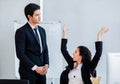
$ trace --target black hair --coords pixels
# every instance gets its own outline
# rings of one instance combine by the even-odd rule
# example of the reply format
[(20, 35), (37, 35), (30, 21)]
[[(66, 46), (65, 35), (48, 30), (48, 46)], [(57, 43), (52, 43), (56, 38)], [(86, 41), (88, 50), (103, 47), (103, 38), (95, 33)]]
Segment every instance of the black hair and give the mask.
[(76, 48), (79, 48), (80, 55), (82, 56), (82, 60), (83, 64), (89, 64), (91, 60), (91, 53), (89, 49), (87, 47), (83, 46), (79, 46)]
[(27, 19), (28, 20), (29, 20), (28, 15), (32, 16), (34, 14), (34, 10), (35, 11), (40, 9), (40, 6), (34, 3), (30, 3), (27, 5), (26, 6), (24, 9), (24, 13)]

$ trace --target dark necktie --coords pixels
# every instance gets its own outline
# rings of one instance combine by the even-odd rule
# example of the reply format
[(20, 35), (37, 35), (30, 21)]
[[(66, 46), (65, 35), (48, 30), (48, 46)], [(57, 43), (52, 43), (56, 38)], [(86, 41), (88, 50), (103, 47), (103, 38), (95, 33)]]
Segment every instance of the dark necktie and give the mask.
[(40, 54), (42, 51), (42, 44), (40, 43), (42, 43), (38, 35), (37, 28), (34, 29), (35, 33), (35, 36), (37, 41), (38, 41), (40, 48)]
[(35, 33), (35, 36), (39, 44), (40, 44), (40, 40), (37, 32), (37, 28), (34, 29)]

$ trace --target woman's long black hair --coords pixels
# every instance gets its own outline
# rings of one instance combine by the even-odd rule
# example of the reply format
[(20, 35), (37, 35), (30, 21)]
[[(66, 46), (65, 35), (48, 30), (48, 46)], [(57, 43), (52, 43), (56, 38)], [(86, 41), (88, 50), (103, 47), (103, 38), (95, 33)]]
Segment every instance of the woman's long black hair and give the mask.
[(85, 64), (89, 64), (91, 60), (91, 53), (89, 49), (87, 47), (83, 46), (79, 46), (77, 47), (79, 50), (80, 54), (82, 57), (82, 63)]

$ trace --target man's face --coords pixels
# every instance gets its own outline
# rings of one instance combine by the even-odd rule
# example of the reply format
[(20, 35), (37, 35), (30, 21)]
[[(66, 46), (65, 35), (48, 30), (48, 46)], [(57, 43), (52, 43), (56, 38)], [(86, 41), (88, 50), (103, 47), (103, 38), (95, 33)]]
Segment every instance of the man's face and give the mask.
[(41, 20), (41, 15), (40, 10), (36, 10), (36, 12), (35, 10), (33, 16), (30, 16), (29, 14), (29, 21), (33, 23), (34, 24), (39, 24)]

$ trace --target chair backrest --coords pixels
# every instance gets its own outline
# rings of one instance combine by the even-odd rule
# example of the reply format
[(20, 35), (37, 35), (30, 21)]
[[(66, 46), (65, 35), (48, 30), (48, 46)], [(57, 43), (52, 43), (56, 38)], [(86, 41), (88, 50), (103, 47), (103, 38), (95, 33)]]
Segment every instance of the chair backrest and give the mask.
[(29, 84), (29, 81), (27, 80), (22, 80), (10, 79), (0, 79), (0, 84)]

